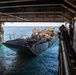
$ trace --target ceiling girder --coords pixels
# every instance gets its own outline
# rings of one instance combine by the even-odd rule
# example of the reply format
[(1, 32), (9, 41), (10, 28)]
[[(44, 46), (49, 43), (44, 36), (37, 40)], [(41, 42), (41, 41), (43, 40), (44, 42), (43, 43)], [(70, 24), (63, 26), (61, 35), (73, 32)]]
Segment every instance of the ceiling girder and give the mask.
[[(0, 21), (41, 21), (39, 20), (44, 21), (57, 21), (61, 20), (60, 21), (70, 20), (73, 18), (75, 11), (76, 13), (76, 8), (71, 5), (64, 0), (51, 0), (53, 1), (48, 0), (44, 1), (45, 0), (28, 0), (30, 1), (26, 0), (13, 0), (11, 1), (1, 1), (0, 4)], [(61, 12), (62, 13), (57, 13), (57, 12)], [(42, 17), (41, 15), (42, 13)]]

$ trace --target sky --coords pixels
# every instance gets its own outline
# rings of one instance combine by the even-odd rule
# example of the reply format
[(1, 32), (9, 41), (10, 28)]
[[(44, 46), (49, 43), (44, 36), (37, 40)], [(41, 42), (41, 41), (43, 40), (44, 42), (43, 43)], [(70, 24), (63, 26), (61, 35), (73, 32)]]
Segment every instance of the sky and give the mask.
[(5, 22), (3, 26), (61, 26), (61, 25), (66, 23), (62, 22)]

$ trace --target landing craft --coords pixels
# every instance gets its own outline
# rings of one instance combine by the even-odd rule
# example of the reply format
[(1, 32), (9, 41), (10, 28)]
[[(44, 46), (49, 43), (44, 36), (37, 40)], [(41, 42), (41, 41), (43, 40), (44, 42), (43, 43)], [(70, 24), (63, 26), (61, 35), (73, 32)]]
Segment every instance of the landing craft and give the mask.
[(4, 45), (10, 48), (14, 48), (18, 49), (18, 52), (21, 52), (32, 55), (36, 55), (37, 56), (38, 55), (49, 48), (51, 46), (58, 40), (57, 31), (56, 32), (53, 28), (41, 29), (43, 30), (39, 29), (36, 29), (36, 28), (32, 30), (32, 34), (30, 38), (22, 39), (18, 39), (6, 41), (7, 42), (3, 43)]

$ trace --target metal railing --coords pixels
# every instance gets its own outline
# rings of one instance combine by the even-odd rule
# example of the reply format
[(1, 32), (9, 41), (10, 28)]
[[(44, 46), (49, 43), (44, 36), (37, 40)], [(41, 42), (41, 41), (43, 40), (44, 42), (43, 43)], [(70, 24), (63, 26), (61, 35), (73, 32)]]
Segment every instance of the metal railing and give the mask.
[(69, 52), (68, 52), (65, 44), (63, 40), (60, 40), (59, 49), (59, 71), (58, 75), (74, 75), (73, 70), (70, 59), (69, 54)]
[[(62, 49), (63, 61), (64, 65), (65, 75), (70, 75), (68, 62), (68, 58), (67, 58), (65, 49), (66, 49), (62, 40), (61, 41)], [(62, 63), (62, 65), (63, 65), (63, 64)]]

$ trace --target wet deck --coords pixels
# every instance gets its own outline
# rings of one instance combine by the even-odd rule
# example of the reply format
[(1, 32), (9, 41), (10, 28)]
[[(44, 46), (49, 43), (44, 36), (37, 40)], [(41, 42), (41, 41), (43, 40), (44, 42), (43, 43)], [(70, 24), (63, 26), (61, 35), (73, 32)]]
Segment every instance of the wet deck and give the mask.
[(37, 57), (33, 57), (20, 54), (17, 54), (17, 52), (10, 49), (4, 46), (0, 47), (0, 75), (57, 75), (58, 73), (58, 42), (59, 44), (58, 40), (57, 42), (44, 52), (38, 56)]

